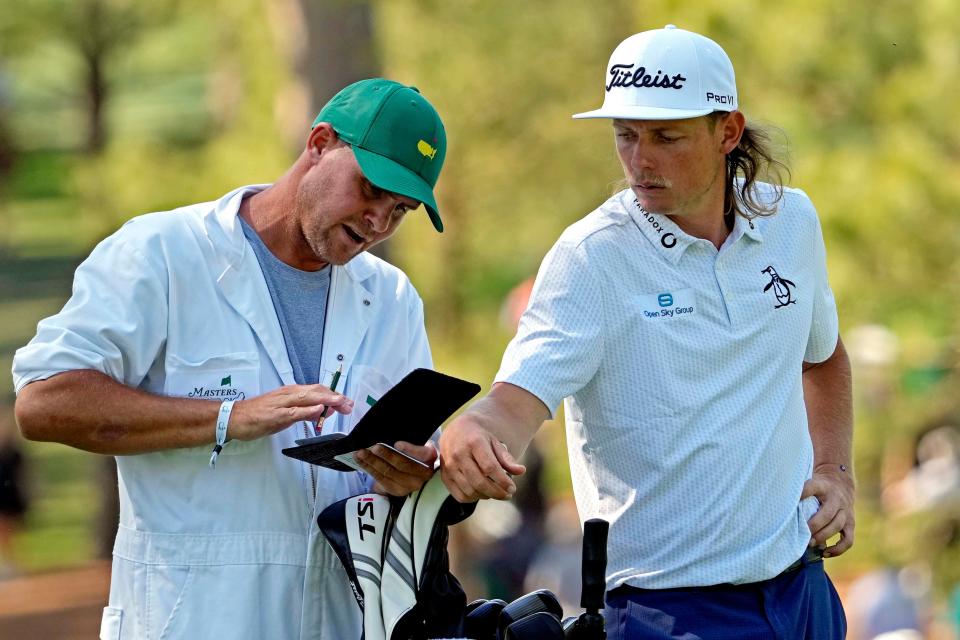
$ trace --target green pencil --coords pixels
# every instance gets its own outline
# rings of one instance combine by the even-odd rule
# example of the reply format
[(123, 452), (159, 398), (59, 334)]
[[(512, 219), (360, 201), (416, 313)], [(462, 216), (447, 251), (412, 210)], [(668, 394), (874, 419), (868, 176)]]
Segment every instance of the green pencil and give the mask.
[[(317, 420), (315, 427), (315, 435), (321, 435), (322, 427), (326, 418), (327, 407), (323, 406), (321, 413), (321, 417)], [(335, 392), (342, 373), (342, 365), (340, 365), (333, 375), (330, 387), (330, 390)]]

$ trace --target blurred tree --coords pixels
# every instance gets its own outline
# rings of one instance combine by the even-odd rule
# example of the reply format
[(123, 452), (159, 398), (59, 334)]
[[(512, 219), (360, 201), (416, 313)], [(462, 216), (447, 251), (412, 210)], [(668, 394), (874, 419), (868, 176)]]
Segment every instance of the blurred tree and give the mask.
[[(295, 68), (298, 73), (305, 81), (309, 91), (310, 105), (308, 109), (311, 119), (335, 93), (345, 86), (362, 79), (381, 75), (373, 25), (373, 11), (369, 0), (334, 0), (326, 2), (315, 2), (311, 0), (298, 0), (306, 29), (306, 44)], [(371, 253), (388, 260), (390, 242), (386, 241), (374, 247)], [(303, 133), (310, 124), (306, 122), (297, 141), (302, 144)]]
[[(17, 22), (8, 23), (8, 30), (15, 25), (23, 33), (44, 34), (58, 39), (82, 61), (81, 91), (86, 115), (85, 153), (96, 156), (104, 150), (108, 136), (105, 114), (111, 91), (108, 69), (109, 64), (129, 47), (147, 27), (170, 20), (177, 0), (159, 0), (145, 5), (131, 0), (82, 0), (67, 2), (60, 0), (27, 0), (20, 3)], [(119, 516), (116, 464), (112, 458), (104, 457), (98, 466), (101, 503), (95, 526), (97, 555), (103, 559), (112, 556), (113, 541)]]
[[(606, 122), (571, 121), (569, 115), (600, 104), (607, 55), (628, 34), (669, 23), (706, 33), (723, 44), (736, 65), (741, 102), (749, 120), (780, 124), (790, 142), (794, 184), (807, 190), (820, 211), (844, 334), (862, 324), (881, 325), (897, 336), (899, 348), (874, 387), (863, 367), (856, 374), (861, 531), (855, 551), (834, 562), (837, 571), (854, 570), (897, 551), (906, 560), (926, 554), (946, 576), (952, 570), (943, 546), (921, 544), (926, 530), (943, 530), (936, 513), (923, 515), (931, 525), (887, 524), (880, 498), (895, 446), (907, 446), (928, 422), (957, 404), (956, 375), (938, 381), (929, 374), (958, 368), (949, 340), (960, 333), (960, 123), (952, 112), (958, 101), (960, 5), (950, 0), (868, 0), (786, 2), (700, 0), (511, 2), (507, 0), (314, 2), (307, 0), (209, 0), (176, 13), (167, 24), (150, 16), (154, 8), (128, 0), (18, 0), (16, 10), (0, 12), (0, 55), (5, 55), (14, 87), (10, 126), (18, 148), (88, 148), (89, 118), (61, 107), (84, 103), (68, 87), (92, 86), (77, 33), (70, 40), (58, 23), (79, 23), (94, 4), (118, 18), (100, 37), (116, 36), (106, 57), (105, 143), (98, 156), (38, 163), (37, 177), (69, 185), (63, 190), (47, 189), (50, 210), (67, 211), (50, 224), (20, 200), (4, 204), (11, 220), (40, 220), (38, 236), (66, 227), (62, 237), (82, 247), (136, 213), (213, 197), (241, 182), (264, 182), (286, 168), (318, 106), (338, 87), (361, 75), (383, 74), (420, 87), (443, 114), (451, 144), (439, 194), (447, 231), (435, 235), (424, 216), (411, 216), (391, 243), (395, 261), (405, 268), (423, 295), (437, 367), (482, 381), (492, 377), (509, 334), (495, 322), (504, 295), (533, 272), (561, 230), (606, 199), (621, 175)], [(562, 448), (549, 446), (548, 478), (563, 465)]]
[[(610, 178), (616, 178), (613, 151), (601, 138), (590, 142), (591, 127), (574, 126), (569, 115), (599, 99), (606, 58), (638, 11), (633, 3), (621, 1), (599, 3), (564, 1), (518, 5), (505, 1), (473, 2), (400, 1), (379, 3), (383, 59), (388, 73), (414, 81), (435, 97), (448, 129), (449, 153), (439, 188), (446, 229), (442, 236), (430, 236), (422, 225), (405, 225), (395, 244), (427, 301), (431, 334), (467, 359), (469, 353), (484, 352), (483, 377), (490, 377), (496, 351), (468, 346), (502, 339), (502, 331), (491, 321), (506, 292), (536, 269), (539, 262), (562, 228), (592, 208), (609, 193)], [(608, 176), (592, 179), (598, 168)]]
[(108, 135), (105, 112), (112, 86), (108, 68), (113, 61), (133, 44), (147, 28), (168, 22), (173, 16), (179, 0), (158, 0), (148, 3), (140, 3), (133, 0), (23, 0), (7, 22), (6, 31), (41, 36), (30, 42), (21, 39), (18, 44), (29, 46), (54, 38), (75, 54), (82, 64), (81, 89), (86, 115), (86, 133), (84, 147), (87, 153), (95, 154), (103, 151)]
[(297, 67), (298, 73), (305, 78), (310, 89), (311, 101), (309, 112), (315, 114), (338, 91), (346, 85), (361, 79), (379, 75), (379, 61), (374, 37), (372, 8), (369, 0), (333, 0), (325, 2), (317, 2), (310, 0), (298, 0), (304, 17), (307, 35), (305, 51)]
[(441, 185), (441, 203), (450, 231), (434, 239), (413, 223), (402, 228), (395, 243), (400, 260), (424, 295), (438, 365), (488, 380), (496, 369), (507, 336), (492, 322), (504, 295), (532, 272), (562, 229), (601, 203), (620, 176), (606, 122), (571, 122), (570, 114), (595, 107), (602, 99), (601, 80), (611, 48), (629, 34), (670, 23), (704, 33), (721, 42), (735, 63), (742, 106), (749, 120), (780, 125), (791, 150), (794, 184), (808, 191), (819, 210), (828, 247), (830, 272), (844, 332), (865, 323), (887, 326), (900, 337), (902, 349), (890, 372), (892, 398), (873, 408), (858, 401), (857, 459), (865, 527), (856, 552), (836, 561), (840, 570), (877, 558), (874, 551), (903, 541), (882, 527), (881, 474), (884, 448), (913, 437), (923, 426), (939, 385), (928, 384), (911, 398), (897, 383), (902, 371), (939, 369), (951, 335), (960, 333), (960, 123), (950, 111), (959, 100), (960, 48), (952, 27), (960, 22), (960, 5), (942, 0), (835, 3), (824, 0), (771, 6), (759, 0), (741, 2), (668, 0), (651, 3), (532, 2), (521, 6), (502, 0), (457, 2), (397, 0), (379, 3), (383, 58), (389, 74), (410, 76), (436, 96), (450, 133), (450, 154)]

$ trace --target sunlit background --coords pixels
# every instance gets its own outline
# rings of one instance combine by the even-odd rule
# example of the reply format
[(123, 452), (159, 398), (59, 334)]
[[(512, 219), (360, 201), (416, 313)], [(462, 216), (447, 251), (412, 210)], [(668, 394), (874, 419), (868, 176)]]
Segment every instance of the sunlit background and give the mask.
[[(272, 181), (294, 161), (318, 107), (350, 80), (380, 75), (418, 86), (439, 110), (447, 126), (449, 150), (438, 193), (447, 231), (436, 235), (422, 211), (411, 215), (384, 252), (409, 274), (424, 300), (437, 369), (488, 385), (511, 333), (529, 279), (560, 232), (612, 194), (620, 174), (607, 121), (571, 121), (570, 114), (600, 105), (607, 57), (618, 42), (634, 32), (670, 23), (708, 35), (723, 45), (736, 66), (741, 106), (748, 119), (777, 126), (792, 169), (791, 184), (808, 192), (820, 212), (844, 338), (854, 363), (856, 412), (857, 542), (853, 550), (827, 564), (846, 602), (853, 638), (872, 638), (878, 612), (916, 621), (917, 637), (954, 638), (960, 625), (960, 182), (960, 5), (953, 0), (800, 1), (448, 0), (196, 0), (9, 0), (0, 11), (0, 366), (0, 463), (9, 464), (18, 449), (30, 508), (22, 520), (0, 515), (0, 637), (93, 637), (105, 599), (104, 565), (114, 529), (112, 461), (57, 445), (22, 442), (15, 434), (10, 363), (14, 350), (29, 341), (39, 319), (58, 310), (69, 294), (73, 270), (97, 241), (134, 215), (216, 198), (238, 185)], [(555, 589), (574, 610), (579, 600), (579, 533), (572, 513), (562, 422), (543, 428), (535, 444), (544, 464), (515, 505), (489, 504), (453, 532), (454, 569), (471, 597), (514, 597), (539, 586)]]

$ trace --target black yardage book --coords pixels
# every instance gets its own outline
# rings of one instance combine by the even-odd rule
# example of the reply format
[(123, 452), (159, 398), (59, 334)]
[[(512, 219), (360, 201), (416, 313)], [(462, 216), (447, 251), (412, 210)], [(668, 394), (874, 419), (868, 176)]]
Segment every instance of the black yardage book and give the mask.
[(285, 455), (317, 465), (341, 471), (354, 471), (350, 467), (335, 459), (338, 455), (346, 454), (381, 443), (393, 446), (398, 440), (423, 445), (443, 422), (480, 391), (480, 385), (428, 369), (419, 368), (411, 372), (387, 392), (372, 406), (349, 434), (335, 433), (297, 440), (298, 446), (281, 450)]

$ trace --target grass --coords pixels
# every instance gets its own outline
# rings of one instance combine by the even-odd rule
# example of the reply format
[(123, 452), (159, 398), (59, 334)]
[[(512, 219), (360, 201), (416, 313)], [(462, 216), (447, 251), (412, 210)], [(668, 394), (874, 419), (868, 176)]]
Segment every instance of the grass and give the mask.
[[(69, 295), (73, 272), (85, 244), (89, 242), (71, 213), (70, 201), (60, 196), (62, 189), (56, 178), (65, 161), (56, 154), (30, 155), (10, 186), (19, 198), (4, 202), (4, 218), (9, 233), (0, 247), (0, 427), (13, 428), (13, 386), (11, 367), (14, 352), (35, 336), (38, 321), (58, 311)], [(17, 563), (23, 570), (31, 572), (83, 564), (93, 558), (95, 546), (95, 525), (100, 507), (100, 496), (97, 484), (98, 457), (59, 444), (23, 442), (22, 448), (26, 462), (26, 484), (32, 503), (24, 524), (13, 540)]]
[(59, 444), (27, 442), (24, 446), (24, 454), (28, 461), (27, 476), (32, 502), (25, 526), (16, 539), (15, 548), (19, 565), (26, 571), (37, 571), (83, 564), (93, 558), (95, 525), (100, 503), (95, 478), (98, 468), (98, 457)]

